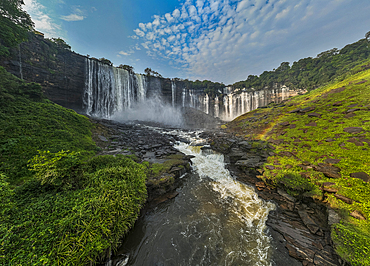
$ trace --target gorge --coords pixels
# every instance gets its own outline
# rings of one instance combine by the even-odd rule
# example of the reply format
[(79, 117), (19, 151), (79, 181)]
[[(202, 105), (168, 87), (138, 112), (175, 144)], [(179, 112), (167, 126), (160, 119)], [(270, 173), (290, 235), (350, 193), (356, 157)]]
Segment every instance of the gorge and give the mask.
[(290, 97), (305, 92), (301, 90), (292, 90), (282, 84), (275, 83), (273, 87), (256, 90), (226, 86), (213, 97), (205, 93), (204, 88), (190, 88), (187, 83), (180, 79), (171, 79), (140, 74), (103, 63), (96, 59), (80, 55), (63, 48), (57, 47), (50, 41), (39, 35), (31, 35), (29, 41), (21, 44), (18, 49), (14, 49), (10, 60), (1, 63), (8, 71), (28, 82), (36, 82), (42, 85), (45, 95), (51, 100), (65, 107), (73, 109), (81, 113), (103, 118), (110, 118), (118, 113), (127, 112), (127, 118), (140, 120), (147, 119), (151, 120), (158, 117), (163, 117), (162, 122), (169, 118), (158, 113), (152, 117), (130, 116), (130, 110), (137, 108), (145, 101), (154, 99), (155, 103), (151, 101), (153, 108), (157, 105), (171, 107), (178, 109), (184, 107), (191, 107), (225, 121), (229, 121), (244, 113), (266, 105), (272, 102), (278, 103)]

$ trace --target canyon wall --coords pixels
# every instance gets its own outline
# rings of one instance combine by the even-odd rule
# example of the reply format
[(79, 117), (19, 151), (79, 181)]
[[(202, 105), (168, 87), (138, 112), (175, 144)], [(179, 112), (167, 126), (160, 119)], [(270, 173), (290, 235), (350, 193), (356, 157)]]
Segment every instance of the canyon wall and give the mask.
[(60, 47), (39, 35), (32, 34), (29, 41), (21, 44), (18, 48), (13, 49), (10, 57), (2, 60), (0, 64), (13, 74), (29, 82), (36, 82), (42, 85), (45, 95), (51, 100), (58, 104), (86, 114), (104, 118), (108, 118), (117, 113), (122, 113), (141, 104), (145, 104), (147, 99), (160, 99), (161, 104), (178, 109), (182, 107), (192, 107), (215, 117), (228, 121), (244, 113), (266, 105), (272, 102), (278, 103), (301, 92), (293, 90), (276, 83), (273, 87), (257, 91), (251, 90), (234, 90), (230, 87), (225, 87), (218, 97), (212, 98), (205, 94), (203, 89), (194, 89), (186, 87), (186, 83), (178, 79), (174, 80), (139, 74), (105, 64), (96, 59), (83, 56)]

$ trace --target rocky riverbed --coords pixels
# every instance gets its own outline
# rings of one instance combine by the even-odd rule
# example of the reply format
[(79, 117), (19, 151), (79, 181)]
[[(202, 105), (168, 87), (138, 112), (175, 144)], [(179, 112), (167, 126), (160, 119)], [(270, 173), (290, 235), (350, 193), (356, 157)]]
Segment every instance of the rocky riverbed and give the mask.
[[(257, 177), (261, 174), (260, 168), (270, 155), (274, 154), (272, 146), (262, 141), (247, 141), (217, 130), (201, 133), (201, 137), (206, 139), (212, 149), (224, 154), (228, 170), (239, 181), (254, 186), (259, 196), (265, 200), (274, 202), (277, 206), (276, 210), (270, 212), (267, 223), (272, 236), (275, 249), (273, 257), (275, 265), (316, 265), (320, 266), (335, 265), (345, 265), (334, 251), (330, 235), (330, 225), (337, 222), (340, 217), (323, 203), (310, 197), (294, 198), (281, 189), (265, 183)], [(94, 138), (101, 149), (101, 154), (121, 154), (135, 156), (137, 161), (146, 161), (152, 164), (166, 164), (166, 169), (159, 175), (150, 176), (147, 181), (148, 193), (148, 209), (162, 202), (177, 196), (176, 188), (181, 185), (181, 177), (190, 170), (191, 156), (187, 156), (176, 150), (172, 145), (178, 140), (183, 140), (179, 136), (168, 134), (163, 134), (149, 127), (136, 124), (124, 124), (106, 120), (94, 120), (96, 127)]]
[[(339, 222), (339, 217), (331, 208), (321, 201), (312, 199), (311, 197), (304, 197), (296, 198), (290, 195), (280, 188), (267, 184), (258, 178), (262, 173), (260, 166), (265, 163), (268, 157), (274, 155), (273, 147), (266, 142), (260, 141), (247, 141), (237, 138), (233, 135), (220, 132), (221, 133), (204, 133), (202, 137), (206, 137), (214, 150), (221, 152), (225, 155), (229, 163), (227, 167), (236, 179), (254, 186), (259, 196), (267, 201), (272, 201), (277, 204), (277, 209), (270, 212), (267, 223), (271, 231), (275, 241), (279, 242), (275, 257), (284, 259), (284, 255), (287, 251), (291, 257), (302, 263), (303, 266), (312, 265), (323, 266), (346, 265), (334, 251), (333, 244), (330, 235), (330, 225)], [(278, 265), (289, 265), (282, 261)]]

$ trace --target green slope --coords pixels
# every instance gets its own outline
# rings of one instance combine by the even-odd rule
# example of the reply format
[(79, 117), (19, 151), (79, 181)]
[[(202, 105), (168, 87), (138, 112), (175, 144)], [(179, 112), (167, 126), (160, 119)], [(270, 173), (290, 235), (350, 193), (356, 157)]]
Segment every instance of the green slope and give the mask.
[(367, 179), (370, 174), (370, 66), (368, 62), (349, 72), (346, 78), (297, 97), (292, 98), (280, 105), (272, 104), (264, 109), (258, 109), (237, 118), (225, 126), (228, 130), (248, 139), (260, 139), (268, 141), (274, 148), (274, 156), (269, 157), (263, 168), (263, 174), (260, 176), (266, 183), (283, 188), (293, 195), (299, 197), (311, 197), (328, 203), (340, 214), (341, 222), (332, 226), (332, 237), (337, 251), (340, 256), (354, 265), (370, 265), (370, 184), (359, 178)]
[(85, 265), (94, 262), (109, 249), (118, 246), (120, 238), (132, 227), (147, 196), (145, 184), (146, 178), (144, 167), (123, 156), (94, 156), (97, 148), (92, 138), (93, 125), (87, 118), (53, 103), (43, 98), (40, 85), (32, 83), (26, 84), (0, 67), (0, 265)]

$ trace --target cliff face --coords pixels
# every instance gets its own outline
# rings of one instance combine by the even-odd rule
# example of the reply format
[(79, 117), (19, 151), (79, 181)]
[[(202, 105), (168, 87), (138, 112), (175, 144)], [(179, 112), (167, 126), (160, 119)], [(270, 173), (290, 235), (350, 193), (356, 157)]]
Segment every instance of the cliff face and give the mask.
[(86, 57), (58, 47), (49, 40), (45, 39), (41, 36), (35, 35), (30, 35), (29, 41), (21, 44), (18, 48), (12, 50), (11, 57), (1, 61), (0, 64), (4, 67), (11, 73), (23, 79), (28, 82), (36, 82), (41, 84), (44, 90), (44, 94), (51, 100), (56, 103), (66, 107), (71, 108), (77, 111), (82, 111), (83, 104), (82, 100), (85, 83), (85, 65)]
[(45, 95), (54, 102), (68, 108), (94, 116), (108, 118), (115, 113), (124, 111), (129, 108), (133, 108), (138, 104), (145, 104), (146, 99), (150, 99), (160, 96), (162, 103), (175, 108), (186, 107), (192, 107), (212, 116), (229, 121), (242, 114), (273, 102), (278, 103), (299, 93), (282, 85), (277, 84), (273, 87), (258, 91), (235, 91), (230, 87), (225, 88), (222, 95), (212, 98), (205, 94), (203, 89), (188, 88), (187, 83), (182, 81), (143, 75), (104, 64), (98, 60), (89, 58), (59, 47), (54, 43), (38, 35), (31, 34), (28, 42), (22, 43), (18, 48), (13, 49), (10, 57), (0, 62), (8, 71), (28, 82), (36, 82), (41, 84)]

